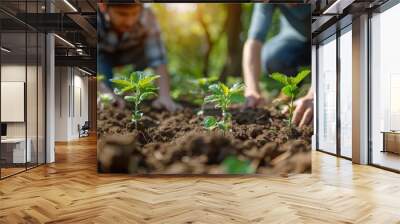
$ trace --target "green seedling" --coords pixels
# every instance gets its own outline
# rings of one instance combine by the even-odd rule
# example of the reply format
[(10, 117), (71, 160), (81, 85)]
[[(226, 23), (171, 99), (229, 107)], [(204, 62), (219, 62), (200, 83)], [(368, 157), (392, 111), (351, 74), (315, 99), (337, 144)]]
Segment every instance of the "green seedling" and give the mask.
[(103, 93), (105, 94), (100, 94), (99, 96), (101, 104), (104, 108), (107, 107), (109, 107), (111, 104), (113, 100), (113, 96), (112, 95), (108, 93)]
[(275, 80), (284, 85), (282, 89), (281, 90), (284, 94), (290, 98), (290, 100), (287, 106), (288, 106), (289, 114), (289, 118), (288, 122), (290, 127), (292, 126), (292, 121), (294, 109), (294, 100), (299, 93), (299, 86), (298, 88), (299, 83), (303, 80), (311, 73), (310, 70), (306, 69), (301, 71), (294, 77), (289, 77), (283, 74), (279, 73), (275, 73), (271, 74), (271, 78)]
[(123, 96), (126, 101), (132, 105), (133, 108), (132, 119), (137, 129), (137, 122), (142, 118), (143, 114), (139, 109), (140, 103), (149, 98), (157, 95), (156, 93), (157, 89), (154, 84), (154, 81), (160, 77), (151, 73), (138, 71), (133, 71), (129, 72), (125, 70), (122, 74), (121, 72), (120, 75), (110, 80), (115, 87), (114, 92), (118, 95)]
[(206, 96), (208, 92), (208, 87), (213, 84), (216, 83), (217, 79), (216, 77), (203, 77), (205, 78), (201, 78), (190, 80), (190, 81), (193, 86), (193, 90), (191, 92), (194, 98), (194, 103), (201, 105), (201, 110), (196, 114), (200, 115), (203, 115), (204, 103), (204, 99)]
[(201, 96), (202, 96), (202, 100), (204, 98), (208, 91), (208, 87), (213, 84), (217, 81), (217, 78), (215, 77), (202, 77), (204, 78), (200, 78), (192, 80), (191, 81), (194, 86), (195, 90), (192, 92)]
[(249, 174), (254, 173), (255, 170), (254, 169), (251, 165), (249, 160), (241, 160), (235, 156), (227, 156), (222, 163), (224, 169), (227, 174)]
[(208, 87), (209, 92), (210, 90), (210, 95), (206, 96), (204, 100), (205, 103), (211, 103), (215, 104), (215, 108), (220, 108), (222, 112), (222, 119), (218, 121), (215, 117), (211, 116), (207, 116), (204, 120), (204, 128), (211, 130), (218, 128), (224, 131), (230, 130), (231, 126), (231, 119), (232, 115), (228, 111), (228, 109), (231, 104), (244, 102), (244, 94), (243, 96), (244, 85), (240, 83), (235, 83), (231, 88), (222, 83), (216, 83), (218, 84), (213, 84)]

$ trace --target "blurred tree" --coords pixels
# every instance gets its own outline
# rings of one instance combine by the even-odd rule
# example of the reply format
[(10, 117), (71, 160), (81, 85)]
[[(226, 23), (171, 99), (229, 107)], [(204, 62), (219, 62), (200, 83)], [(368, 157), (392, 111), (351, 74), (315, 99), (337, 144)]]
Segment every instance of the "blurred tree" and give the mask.
[[(205, 13), (207, 9), (208, 5), (204, 4), (197, 4), (197, 18), (202, 28), (204, 33), (204, 37), (206, 41), (204, 45), (203, 71), (204, 72), (202, 72), (205, 77), (208, 77), (209, 73), (210, 59), (211, 53), (213, 49), (216, 44), (221, 38), (225, 30), (226, 26), (224, 25), (220, 26), (218, 31), (217, 30), (213, 36), (212, 31), (212, 25), (216, 25), (214, 21), (206, 21), (207, 14)], [(226, 19), (223, 20), (227, 21)]]
[[(225, 82), (237, 81), (242, 78), (242, 50), (244, 42), (246, 39), (251, 20), (254, 3), (233, 4), (219, 3), (152, 3), (150, 5), (157, 19), (161, 29), (161, 34), (167, 51), (168, 65), (168, 69), (171, 73), (172, 91), (175, 98), (185, 98), (192, 89), (187, 81), (203, 77), (216, 77)], [(280, 19), (280, 13), (278, 9), (274, 14), (271, 28), (268, 34), (267, 39), (273, 38), (279, 31)], [(262, 83), (267, 89), (267, 91), (278, 92), (279, 87), (269, 80), (267, 76), (263, 74)]]
[(220, 76), (220, 80), (225, 83), (228, 76), (241, 76), (242, 72), (242, 65), (241, 67), (242, 55), (243, 42), (241, 39), (241, 35), (243, 27), (241, 19), (242, 13), (242, 4), (226, 4), (225, 6), (227, 10), (226, 28), (227, 42), (227, 58), (224, 66)]

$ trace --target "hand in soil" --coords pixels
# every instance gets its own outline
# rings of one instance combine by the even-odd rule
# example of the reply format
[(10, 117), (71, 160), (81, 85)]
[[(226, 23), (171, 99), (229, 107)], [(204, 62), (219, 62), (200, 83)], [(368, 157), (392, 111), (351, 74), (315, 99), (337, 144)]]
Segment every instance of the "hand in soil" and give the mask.
[(246, 99), (245, 100), (244, 108), (251, 108), (262, 107), (266, 105), (266, 100), (262, 97), (260, 93), (254, 92), (250, 92), (246, 91), (245, 96)]
[(313, 119), (313, 98), (305, 97), (304, 97), (295, 101), (295, 108), (293, 117), (293, 121), (294, 125), (298, 125), (299, 127), (303, 127), (312, 123)]
[(166, 96), (160, 96), (159, 98), (154, 101), (153, 100), (152, 106), (157, 109), (165, 109), (169, 111), (170, 112), (174, 112), (182, 110), (182, 106), (179, 104), (174, 102), (169, 96), (165, 97)]

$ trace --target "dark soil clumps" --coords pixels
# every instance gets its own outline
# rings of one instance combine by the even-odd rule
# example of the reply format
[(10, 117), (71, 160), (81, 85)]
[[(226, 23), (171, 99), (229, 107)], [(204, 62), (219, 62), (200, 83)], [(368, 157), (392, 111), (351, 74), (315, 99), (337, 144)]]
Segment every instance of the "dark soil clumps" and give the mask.
[[(225, 174), (227, 170), (221, 165), (228, 156), (234, 156), (239, 159), (248, 161), (257, 173), (269, 174), (298, 173), (311, 172), (311, 141), (312, 127), (298, 128), (287, 128), (286, 116), (276, 110), (258, 109), (247, 109), (243, 111), (232, 109), (232, 132), (206, 131), (202, 125), (203, 116), (197, 116), (194, 108), (188, 106), (182, 111), (174, 113), (152, 109), (146, 105), (143, 110), (145, 115), (138, 123), (138, 127), (130, 120), (131, 112), (127, 109), (122, 110), (115, 107), (110, 107), (98, 112), (98, 166), (99, 172), (112, 172), (144, 174)], [(216, 110), (205, 110), (204, 115), (217, 115), (221, 112)]]

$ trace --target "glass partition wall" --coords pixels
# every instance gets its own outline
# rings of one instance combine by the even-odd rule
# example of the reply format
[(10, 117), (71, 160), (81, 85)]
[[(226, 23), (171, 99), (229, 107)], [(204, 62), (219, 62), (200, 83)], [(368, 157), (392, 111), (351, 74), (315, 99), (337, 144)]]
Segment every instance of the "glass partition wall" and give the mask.
[(377, 166), (397, 171), (400, 171), (400, 101), (398, 97), (400, 96), (400, 64), (398, 58), (398, 52), (400, 52), (400, 34), (396, 28), (400, 19), (400, 3), (392, 7), (373, 14), (370, 20), (371, 24), (371, 29), (370, 33), (371, 37), (371, 48), (370, 101), (370, 139), (372, 144), (370, 146), (370, 163)]
[(317, 49), (317, 89), (316, 130), (317, 134), (316, 143), (317, 150), (349, 159), (352, 157), (352, 65), (352, 28), (350, 24), (324, 40), (319, 43)]
[[(42, 10), (40, 1), (15, 1), (11, 2), (3, 1), (0, 4), (0, 45), (1, 49), (0, 64), (0, 88), (1, 92), (0, 103), (1, 138), (0, 151), (0, 179), (4, 178), (37, 166), (45, 162), (45, 67), (45, 35), (39, 31), (18, 19), (25, 14), (20, 12), (36, 13)], [(7, 9), (15, 9), (18, 11), (8, 12)]]

